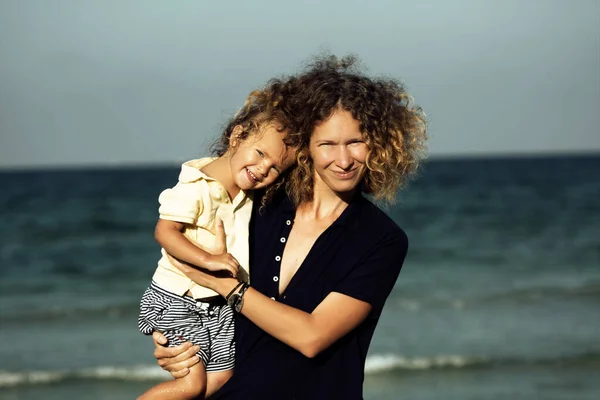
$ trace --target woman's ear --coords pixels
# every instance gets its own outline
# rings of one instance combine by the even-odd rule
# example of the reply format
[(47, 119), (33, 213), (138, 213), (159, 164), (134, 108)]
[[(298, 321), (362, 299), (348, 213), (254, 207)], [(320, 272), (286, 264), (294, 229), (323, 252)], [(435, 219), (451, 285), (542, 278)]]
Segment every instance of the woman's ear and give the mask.
[(234, 148), (239, 145), (239, 144), (242, 140), (242, 138), (244, 131), (243, 127), (240, 125), (236, 125), (233, 129), (229, 138), (229, 146), (230, 148)]

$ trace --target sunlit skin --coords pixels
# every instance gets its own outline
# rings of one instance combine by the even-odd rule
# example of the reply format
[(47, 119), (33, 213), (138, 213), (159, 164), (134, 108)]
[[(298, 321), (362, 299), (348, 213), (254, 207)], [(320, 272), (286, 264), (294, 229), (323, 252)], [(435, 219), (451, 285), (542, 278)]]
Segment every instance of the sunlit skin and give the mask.
[(294, 160), (294, 152), (286, 147), (283, 141), (283, 135), (278, 126), (271, 124), (262, 128), (259, 132), (253, 133), (244, 140), (239, 139), (241, 127), (234, 128), (230, 141), (230, 148), (224, 156), (217, 159), (203, 168), (203, 172), (219, 180), (233, 199), (241, 190), (254, 190), (264, 188), (275, 182), (281, 173), (292, 165)]
[[(288, 149), (283, 140), (285, 133), (279, 131), (275, 125), (269, 124), (264, 126), (257, 132), (253, 132), (244, 140), (240, 140), (241, 126), (236, 126), (231, 135), (230, 148), (225, 155), (216, 159), (202, 168), (203, 172), (219, 181), (227, 191), (232, 201), (241, 190), (251, 190), (263, 188), (273, 183), (285, 169), (293, 165), (294, 155), (294, 150)], [(184, 261), (211, 271), (228, 270), (234, 277), (238, 274), (239, 262), (230, 254), (210, 254), (200, 249), (181, 234), (185, 228), (185, 224), (174, 221), (159, 219), (155, 231), (155, 237), (159, 244), (170, 254)]]
[(368, 147), (364, 141), (360, 128), (360, 123), (354, 118), (350, 112), (343, 110), (336, 110), (330, 118), (316, 126), (312, 134), (309, 147), (315, 173), (314, 192), (331, 191), (339, 196), (344, 197), (354, 194), (366, 171), (366, 159), (368, 152)]
[[(274, 124), (265, 124), (256, 131), (249, 134), (245, 139), (241, 139), (242, 127), (237, 125), (232, 131), (229, 150), (225, 154), (206, 165), (202, 170), (207, 175), (219, 181), (227, 191), (231, 201), (242, 191), (260, 189), (274, 183), (282, 172), (293, 164), (295, 152), (287, 147), (283, 141), (285, 132), (281, 132), (280, 127)], [(239, 268), (239, 263), (232, 255), (224, 251), (217, 254), (211, 254), (201, 249), (183, 235), (185, 224), (174, 221), (159, 219), (155, 233), (156, 239), (167, 252), (188, 263), (211, 271), (225, 270), (235, 277)], [(232, 375), (232, 370), (211, 373), (207, 374), (201, 362), (190, 368), (190, 374), (179, 380), (160, 383), (142, 395), (139, 400), (182, 398), (204, 398), (209, 396), (224, 384)]]
[[(312, 201), (298, 205), (294, 224), (288, 238), (281, 261), (279, 285), (280, 293), (284, 292), (286, 287), (318, 237), (339, 217), (359, 188), (366, 171), (366, 159), (369, 149), (363, 139), (359, 123), (348, 111), (336, 110), (328, 119), (316, 126), (310, 140), (309, 148), (314, 170), (314, 196)], [(272, 300), (251, 287), (245, 292), (245, 301), (241, 312), (263, 330), (310, 358), (315, 357), (364, 321), (371, 310), (371, 304), (340, 293), (330, 292), (310, 314)], [(194, 353), (198, 348), (189, 343), (169, 348), (161, 346), (167, 341), (160, 333), (154, 333), (153, 337), (157, 347), (155, 353), (160, 365), (175, 377), (187, 376), (189, 368), (199, 362)], [(217, 278), (172, 259), (175, 265), (196, 282), (211, 288), (224, 296), (237, 285), (237, 280), (230, 278)], [(221, 224), (216, 228), (217, 243), (224, 247), (224, 232)], [(214, 249), (218, 253), (223, 249)]]

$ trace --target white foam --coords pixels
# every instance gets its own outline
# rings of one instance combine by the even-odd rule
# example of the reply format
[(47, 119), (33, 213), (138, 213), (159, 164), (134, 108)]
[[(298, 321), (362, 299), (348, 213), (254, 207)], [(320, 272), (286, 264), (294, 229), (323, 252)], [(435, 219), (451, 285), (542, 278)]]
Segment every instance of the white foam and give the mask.
[(79, 377), (87, 378), (106, 379), (141, 380), (152, 380), (167, 379), (171, 376), (168, 372), (164, 371), (155, 365), (137, 365), (139, 366), (125, 367), (120, 367), (106, 366), (87, 369), (79, 371), (76, 375)]
[(365, 373), (376, 373), (395, 369), (422, 370), (437, 368), (460, 368), (482, 362), (483, 360), (474, 358), (456, 355), (442, 355), (430, 357), (424, 357), (408, 358), (392, 354), (384, 354), (382, 355), (374, 355), (367, 358), (365, 368)]
[(19, 385), (34, 384), (41, 384), (59, 381), (67, 375), (65, 372), (57, 371), (39, 371), (17, 372), (0, 371), (0, 388), (5, 387), (10, 387)]
[(140, 365), (128, 367), (102, 366), (86, 369), (69, 371), (65, 370), (59, 371), (28, 371), (18, 372), (0, 371), (0, 388), (5, 387), (11, 387), (21, 385), (31, 385), (57, 382), (68, 379), (95, 379), (99, 380), (108, 379), (116, 379), (130, 381), (161, 380), (166, 380), (170, 378), (170, 374), (155, 365)]
[[(11, 387), (21, 385), (31, 385), (53, 383), (69, 379), (115, 380), (134, 381), (157, 381), (170, 379), (170, 374), (155, 365), (138, 365), (129, 367), (101, 366), (77, 370), (37, 371), (26, 371), (20, 372), (0, 371), (0, 388)], [(364, 373), (371, 374), (397, 369), (416, 370), (423, 370), (437, 368), (459, 368), (482, 362), (482, 360), (468, 357), (453, 355), (443, 355), (432, 357), (424, 357), (408, 358), (393, 354), (385, 354), (381, 355), (374, 355), (367, 358)]]

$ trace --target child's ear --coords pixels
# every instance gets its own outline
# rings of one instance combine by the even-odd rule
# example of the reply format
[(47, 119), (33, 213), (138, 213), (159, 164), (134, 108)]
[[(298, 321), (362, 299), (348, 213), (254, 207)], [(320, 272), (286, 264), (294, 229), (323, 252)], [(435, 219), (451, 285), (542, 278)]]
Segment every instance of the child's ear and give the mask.
[(230, 148), (234, 148), (235, 147), (239, 144), (242, 139), (242, 136), (244, 131), (242, 126), (240, 125), (236, 125), (233, 129), (229, 138), (229, 142)]

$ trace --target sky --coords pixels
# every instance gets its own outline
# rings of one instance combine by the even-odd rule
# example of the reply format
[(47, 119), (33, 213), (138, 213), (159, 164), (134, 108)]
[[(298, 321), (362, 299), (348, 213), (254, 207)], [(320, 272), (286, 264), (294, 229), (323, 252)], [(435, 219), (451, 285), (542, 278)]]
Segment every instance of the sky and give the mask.
[(140, 0), (0, 0), (0, 168), (95, 165), (173, 164), (207, 154), (210, 145), (250, 91), (263, 85), (269, 78), (297, 72), (310, 57), (323, 50), (339, 55), (358, 54), (370, 75), (400, 79), (429, 117), (429, 151), (432, 157), (569, 152), (600, 152), (600, 0), (479, 1), (475, 0), (370, 1), (344, 0), (162, 1)]

